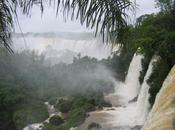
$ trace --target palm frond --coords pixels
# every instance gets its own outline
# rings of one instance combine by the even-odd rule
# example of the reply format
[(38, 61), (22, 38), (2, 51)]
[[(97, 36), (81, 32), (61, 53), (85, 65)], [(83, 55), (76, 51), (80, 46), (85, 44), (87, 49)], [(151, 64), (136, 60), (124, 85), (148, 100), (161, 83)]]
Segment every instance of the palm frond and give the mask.
[(10, 46), (11, 41), (10, 34), (11, 30), (13, 26), (13, 16), (12, 16), (16, 7), (16, 1), (14, 0), (10, 1), (6, 0), (1, 0), (0, 3), (0, 45), (1, 47), (5, 47), (9, 52), (13, 52)]
[[(103, 35), (103, 40), (111, 41), (113, 41), (109, 43), (117, 43), (119, 44), (123, 36), (123, 34), (127, 26), (127, 21), (126, 23), (127, 15), (125, 12), (127, 8), (131, 7), (132, 4), (131, 4), (130, 0), (45, 0), (50, 2), (51, 5), (54, 2), (57, 6), (56, 14), (58, 14), (58, 10), (61, 3), (62, 4), (64, 11), (63, 10), (64, 16), (66, 16), (71, 13), (71, 19), (75, 18), (80, 20), (81, 24), (85, 24), (87, 26), (85, 27), (95, 28), (95, 36), (99, 33)], [(0, 45), (5, 47), (9, 50), (12, 51), (10, 47), (10, 33), (13, 26), (13, 16), (16, 15), (16, 8), (18, 7), (22, 8), (23, 13), (25, 14), (29, 14), (32, 9), (33, 5), (39, 5), (42, 13), (44, 10), (44, 3), (43, 5), (44, 0), (2, 0), (0, 2)], [(118, 42), (115, 41), (120, 41)]]
[(86, 27), (95, 28), (95, 35), (99, 34), (98, 33), (102, 34), (103, 38), (103, 40), (112, 41), (109, 43), (117, 43), (119, 44), (122, 40), (123, 34), (126, 29), (127, 25), (126, 19), (127, 19), (126, 9), (128, 9), (131, 7), (133, 7), (131, 2), (128, 0), (64, 0), (62, 1), (64, 9), (64, 14), (68, 14), (71, 13), (73, 19), (75, 16), (75, 11), (77, 10), (76, 14), (76, 18), (79, 19), (80, 19), (81, 24), (86, 24)]

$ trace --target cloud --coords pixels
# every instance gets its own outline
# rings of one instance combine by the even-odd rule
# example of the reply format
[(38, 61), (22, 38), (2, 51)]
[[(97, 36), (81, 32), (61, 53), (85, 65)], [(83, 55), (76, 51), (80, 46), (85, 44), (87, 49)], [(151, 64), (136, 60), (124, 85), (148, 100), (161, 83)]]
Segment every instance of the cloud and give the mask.
[(137, 12), (137, 17), (138, 17), (144, 14), (149, 14), (154, 13), (159, 11), (157, 10), (159, 9), (155, 8), (155, 1), (153, 0), (136, 0), (137, 6), (138, 7)]

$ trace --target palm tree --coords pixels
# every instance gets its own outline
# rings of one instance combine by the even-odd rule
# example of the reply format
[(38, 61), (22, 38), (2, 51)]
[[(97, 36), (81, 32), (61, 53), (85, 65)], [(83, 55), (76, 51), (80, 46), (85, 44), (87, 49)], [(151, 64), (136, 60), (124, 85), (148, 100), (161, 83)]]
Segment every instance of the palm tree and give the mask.
[[(126, 18), (127, 18), (125, 11), (127, 8), (131, 7), (131, 2), (128, 0), (48, 0), (51, 5), (53, 2), (57, 5), (57, 9), (56, 14), (58, 14), (58, 11), (60, 4), (63, 6), (64, 10), (63, 12), (65, 17), (69, 13), (71, 13), (72, 19), (75, 18), (80, 20), (81, 24), (86, 24), (86, 27), (95, 28), (96, 30), (95, 36), (97, 33), (101, 33), (103, 37), (103, 41), (104, 39), (111, 40), (116, 40), (120, 41), (127, 26)], [(10, 33), (13, 26), (14, 19), (17, 15), (16, 10), (18, 8), (22, 8), (24, 14), (29, 14), (31, 9), (32, 9), (33, 5), (39, 5), (41, 9), (42, 14), (44, 10), (44, 6), (43, 1), (45, 0), (1, 0), (0, 3), (0, 46), (6, 48), (10, 51), (12, 51), (10, 47)]]
[(10, 40), (10, 35), (11, 29), (13, 26), (13, 14), (14, 14), (13, 10), (12, 10), (15, 4), (15, 1), (10, 1), (10, 2), (7, 0), (8, 1), (4, 0), (1, 0), (0, 3), (0, 47), (4, 47), (10, 51), (11, 53), (12, 51), (10, 45), (11, 41)]

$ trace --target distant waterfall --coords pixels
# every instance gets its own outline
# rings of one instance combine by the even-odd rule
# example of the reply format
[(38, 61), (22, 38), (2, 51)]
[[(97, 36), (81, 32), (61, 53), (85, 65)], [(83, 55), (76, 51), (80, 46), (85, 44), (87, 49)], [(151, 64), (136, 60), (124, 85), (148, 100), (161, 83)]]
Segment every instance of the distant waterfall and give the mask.
[(157, 58), (153, 57), (149, 65), (148, 69), (144, 78), (143, 84), (142, 84), (139, 96), (138, 95), (137, 106), (137, 114), (138, 122), (139, 124), (143, 124), (146, 119), (146, 118), (148, 114), (150, 105), (148, 99), (149, 101), (149, 87), (150, 87), (147, 82), (147, 81), (151, 75), (153, 66), (153, 62), (154, 63), (156, 59)]

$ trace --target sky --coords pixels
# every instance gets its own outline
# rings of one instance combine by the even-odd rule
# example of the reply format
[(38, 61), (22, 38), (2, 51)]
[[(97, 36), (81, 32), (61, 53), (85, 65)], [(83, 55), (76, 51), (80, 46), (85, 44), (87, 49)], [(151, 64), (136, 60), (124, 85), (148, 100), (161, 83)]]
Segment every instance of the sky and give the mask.
[[(70, 19), (65, 22), (62, 15), (61, 11), (60, 9), (60, 13), (57, 18), (55, 15), (55, 12), (53, 8), (48, 8), (46, 7), (43, 15), (41, 17), (41, 13), (39, 8), (35, 6), (31, 13), (31, 16), (25, 16), (20, 13), (19, 13), (18, 17), (19, 21), (19, 23), (18, 25), (16, 21), (15, 28), (15, 32), (21, 32), (20, 29), (21, 27), (21, 29), (23, 33), (30, 32), (90, 32), (94, 30), (87, 29), (85, 26), (83, 26), (77, 21), (76, 20), (72, 21)], [(140, 16), (144, 14), (148, 14), (153, 13), (158, 11), (159, 10), (155, 8), (155, 4), (154, 0), (136, 0), (137, 2), (137, 10), (136, 17)], [(19, 27), (20, 24), (20, 28)]]

